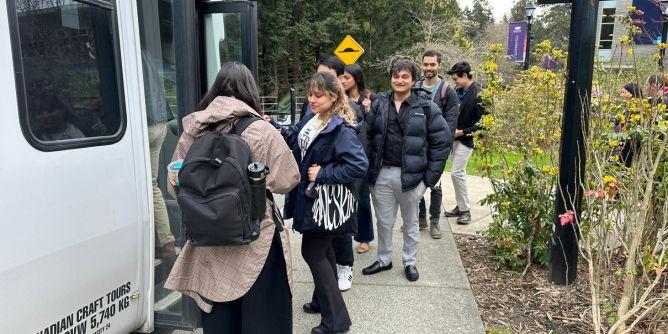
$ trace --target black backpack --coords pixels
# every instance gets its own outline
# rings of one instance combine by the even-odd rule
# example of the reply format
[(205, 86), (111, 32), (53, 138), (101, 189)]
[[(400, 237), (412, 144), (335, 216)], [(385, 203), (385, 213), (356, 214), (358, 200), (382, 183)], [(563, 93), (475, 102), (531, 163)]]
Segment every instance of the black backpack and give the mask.
[(256, 117), (244, 117), (239, 120), (228, 133), (212, 131), (215, 125), (193, 143), (187, 153), (179, 173), (179, 190), (177, 198), (182, 214), (182, 221), (186, 230), (186, 236), (193, 245), (209, 246), (230, 245), (244, 245), (259, 238), (261, 219), (252, 219), (251, 188), (247, 169), (252, 160), (250, 146), (239, 136), (253, 122), (260, 119)]

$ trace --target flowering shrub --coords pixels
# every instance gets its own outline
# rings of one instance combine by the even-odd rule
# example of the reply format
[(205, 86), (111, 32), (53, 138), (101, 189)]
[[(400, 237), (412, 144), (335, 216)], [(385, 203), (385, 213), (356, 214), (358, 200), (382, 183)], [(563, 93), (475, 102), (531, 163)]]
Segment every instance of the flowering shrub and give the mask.
[[(591, 291), (593, 328), (595, 333), (627, 333), (643, 322), (646, 332), (655, 332), (654, 326), (668, 321), (668, 315), (660, 311), (668, 302), (668, 276), (666, 272), (668, 265), (668, 181), (665, 176), (668, 169), (668, 116), (665, 96), (651, 99), (636, 98), (624, 100), (617, 97), (619, 75), (613, 75), (609, 72), (597, 74), (602, 93), (598, 99), (596, 112), (589, 115), (590, 130), (587, 136), (587, 182), (581, 186), (585, 190), (583, 205), (579, 217), (580, 252), (588, 266)], [(627, 27), (629, 35), (621, 37), (617, 52), (621, 60), (635, 65), (626, 79), (643, 87), (645, 75), (633, 50), (633, 36), (640, 33), (640, 20), (632, 20), (630, 14), (642, 15), (634, 6), (628, 6), (628, 13), (617, 18)], [(666, 45), (660, 44), (657, 48), (657, 54)]]
[[(483, 160), (483, 171), (491, 180), (494, 192), (482, 201), (494, 208), (493, 222), (484, 235), (493, 245), (497, 262), (512, 268), (528, 267), (533, 260), (544, 266), (549, 261), (547, 243), (550, 236), (556, 179), (564, 85), (564, 67), (558, 67), (554, 70), (534, 66), (518, 75), (509, 86), (497, 71), (496, 64), (502, 56), (503, 50), (498, 44), (490, 48), (487, 61), (482, 64), (480, 70), (485, 88), (481, 97), (488, 113), (479, 123), (484, 129), (478, 132), (475, 139), (478, 152)], [(565, 60), (562, 51), (554, 49), (548, 40), (536, 45), (538, 58), (550, 57), (562, 65)], [(519, 157), (519, 163), (513, 163), (506, 158), (511, 155)]]
[[(668, 321), (668, 315), (665, 310), (668, 303), (668, 113), (668, 95), (646, 99), (640, 98), (622, 99), (618, 93), (624, 83), (632, 82), (644, 87), (646, 75), (642, 62), (634, 51), (634, 35), (642, 32), (639, 25), (643, 20), (631, 20), (631, 14), (642, 15), (635, 7), (629, 6), (628, 13), (615, 17), (627, 27), (628, 36), (622, 36), (613, 57), (620, 66), (616, 69), (597, 64), (590, 111), (586, 110), (589, 128), (585, 129), (586, 163), (585, 180), (581, 186), (583, 201), (581, 210), (555, 213), (561, 225), (575, 224), (580, 253), (586, 265), (591, 294), (591, 320), (594, 333), (629, 333), (639, 326), (642, 332), (658, 332)], [(554, 217), (553, 207), (555, 196), (561, 196), (556, 180), (565, 73), (562, 66), (552, 70), (534, 67), (518, 75), (508, 86), (497, 72), (494, 65), (502, 52), (499, 46), (491, 48), (486, 62), (481, 65), (480, 71), (484, 77), (485, 91), (482, 97), (489, 113), (480, 123), (485, 129), (475, 136), (479, 151), (485, 161), (483, 168), (492, 181), (494, 193), (483, 200), (495, 209), (493, 222), (484, 235), (494, 247), (495, 257), (499, 263), (513, 268), (528, 267), (533, 262), (545, 265), (547, 261), (547, 246)], [(539, 44), (536, 52), (539, 57), (549, 56), (564, 65), (563, 52), (553, 49), (546, 40)], [(507, 155), (520, 156), (520, 163), (509, 165)], [(659, 44), (653, 59), (659, 59), (658, 52), (667, 46)], [(632, 64), (632, 69), (622, 68), (621, 64)]]

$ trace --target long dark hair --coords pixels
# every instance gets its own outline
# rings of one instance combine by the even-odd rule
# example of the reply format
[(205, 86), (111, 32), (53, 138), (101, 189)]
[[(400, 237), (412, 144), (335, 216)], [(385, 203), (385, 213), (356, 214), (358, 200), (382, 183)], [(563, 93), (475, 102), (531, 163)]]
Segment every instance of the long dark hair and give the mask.
[(320, 92), (326, 93), (336, 97), (337, 99), (332, 107), (331, 114), (335, 114), (350, 125), (355, 126), (356, 124), (356, 117), (354, 112), (348, 103), (348, 99), (346, 93), (337, 77), (335, 77), (330, 73), (316, 73), (308, 82), (307, 87), (309, 94)]
[(345, 69), (345, 72), (348, 72), (354, 78), (359, 94), (364, 97), (366, 93), (366, 89), (364, 79), (363, 73), (361, 67), (357, 64), (350, 64), (352, 65), (348, 65)]
[(199, 103), (198, 110), (205, 110), (211, 102), (218, 96), (225, 96), (235, 98), (245, 103), (260, 114), (262, 114), (262, 111), (259, 99), (259, 92), (254, 79), (249, 69), (241, 63), (237, 62), (227, 62), (222, 64), (214, 83)]

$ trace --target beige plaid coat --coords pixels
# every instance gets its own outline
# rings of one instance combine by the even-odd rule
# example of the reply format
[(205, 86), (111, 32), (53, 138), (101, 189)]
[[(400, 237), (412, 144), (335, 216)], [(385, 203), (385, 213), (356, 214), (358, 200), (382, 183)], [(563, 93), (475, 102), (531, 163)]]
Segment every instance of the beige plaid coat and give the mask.
[[(193, 298), (201, 309), (206, 312), (211, 312), (212, 306), (211, 302), (224, 302), (236, 300), (247, 293), (259, 275), (268, 254), (276, 227), (272, 219), (271, 205), (268, 199), (267, 211), (261, 225), (260, 237), (248, 245), (238, 246), (197, 247), (186, 243), (179, 255), (165, 284), (166, 288), (179, 291)], [(299, 183), (300, 177), (298, 166), (290, 150), (279, 132), (266, 121), (253, 122), (240, 136), (249, 144), (254, 161), (260, 162), (269, 167), (270, 173), (267, 178), (267, 187), (272, 193), (285, 194)], [(172, 161), (184, 158), (189, 148), (196, 138), (201, 135), (210, 124), (220, 123), (216, 130), (228, 132), (233, 123), (240, 117), (251, 114), (259, 115), (246, 104), (236, 99), (228, 97), (218, 97), (204, 110), (193, 113), (183, 119), (183, 131), (173, 156)], [(286, 228), (280, 233), (287, 270), (289, 284), (292, 289), (290, 242), (288, 232)]]

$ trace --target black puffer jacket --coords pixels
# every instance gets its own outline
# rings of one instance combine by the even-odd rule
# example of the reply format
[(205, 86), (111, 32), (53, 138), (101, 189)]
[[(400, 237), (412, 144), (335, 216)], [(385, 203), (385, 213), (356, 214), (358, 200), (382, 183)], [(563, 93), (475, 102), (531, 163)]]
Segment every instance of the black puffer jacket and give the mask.
[[(406, 191), (416, 188), (422, 180), (428, 187), (437, 184), (444, 170), (445, 164), (450, 151), (453, 140), (450, 130), (437, 105), (428, 99), (413, 94), (405, 101), (410, 105), (402, 112), (408, 112), (408, 117), (401, 117), (403, 133), (402, 164), (402, 190)], [(377, 99), (373, 101), (371, 111), (366, 115), (369, 162), (369, 184), (374, 186), (383, 164), (384, 149), (390, 105), (393, 101), (393, 96), (391, 92), (377, 94)]]

